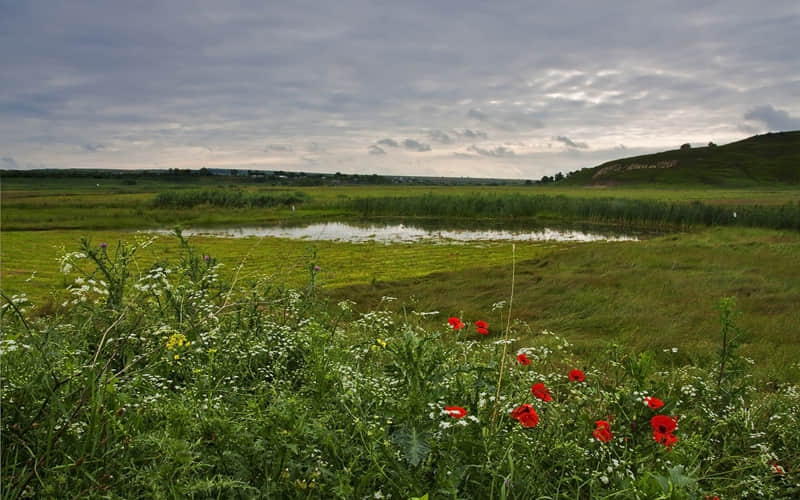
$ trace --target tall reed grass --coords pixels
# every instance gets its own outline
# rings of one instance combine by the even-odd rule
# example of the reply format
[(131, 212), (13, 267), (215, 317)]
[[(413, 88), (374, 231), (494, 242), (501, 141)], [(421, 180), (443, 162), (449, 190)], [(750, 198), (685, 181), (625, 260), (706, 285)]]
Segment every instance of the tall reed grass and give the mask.
[(781, 206), (718, 206), (699, 202), (681, 203), (671, 203), (647, 200), (612, 198), (586, 198), (508, 193), (510, 194), (453, 195), (426, 194), (421, 196), (360, 198), (342, 202), (344, 207), (355, 211), (361, 216), (388, 216), (392, 215), (434, 217), (496, 217), (511, 218), (534, 217), (578, 219), (585, 221), (635, 226), (648, 226), (662, 228), (681, 228), (697, 226), (737, 225), (778, 229), (800, 229), (800, 203), (787, 203)]
[(283, 205), (288, 206), (308, 201), (310, 197), (305, 193), (298, 191), (281, 191), (255, 192), (240, 190), (207, 189), (203, 190), (190, 190), (170, 191), (159, 193), (154, 200), (155, 206), (163, 208), (189, 208), (201, 205), (232, 208), (265, 208)]

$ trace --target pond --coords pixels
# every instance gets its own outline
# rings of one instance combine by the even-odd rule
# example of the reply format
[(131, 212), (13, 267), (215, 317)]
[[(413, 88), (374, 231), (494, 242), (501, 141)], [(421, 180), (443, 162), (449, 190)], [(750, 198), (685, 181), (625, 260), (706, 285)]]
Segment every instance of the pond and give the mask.
[[(503, 241), (522, 242), (545, 241), (577, 241), (582, 242), (605, 241), (635, 241), (639, 239), (638, 235), (609, 232), (595, 232), (590, 230), (518, 227), (502, 227), (498, 224), (488, 227), (459, 227), (449, 224), (416, 221), (411, 223), (351, 222), (320, 222), (301, 225), (285, 225), (183, 229), (183, 235), (199, 235), (238, 238), (247, 237), (270, 237), (319, 241), (331, 241), (361, 243), (370, 242), (389, 244), (426, 242), (435, 243), (452, 243), (486, 241)], [(170, 232), (165, 230), (157, 232)]]

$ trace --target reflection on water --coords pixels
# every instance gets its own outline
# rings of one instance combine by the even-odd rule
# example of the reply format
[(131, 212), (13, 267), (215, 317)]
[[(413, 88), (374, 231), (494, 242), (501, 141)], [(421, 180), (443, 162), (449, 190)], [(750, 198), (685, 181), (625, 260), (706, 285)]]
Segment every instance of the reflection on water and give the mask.
[(196, 228), (183, 230), (183, 235), (204, 235), (224, 237), (272, 237), (323, 241), (398, 243), (433, 242), (450, 243), (484, 241), (579, 241), (583, 242), (600, 241), (633, 241), (638, 240), (637, 236), (614, 234), (603, 234), (576, 230), (543, 228), (531, 229), (514, 228), (510, 229), (454, 229), (450, 228), (430, 229), (404, 224), (369, 224), (361, 225), (337, 222), (324, 222), (295, 227), (281, 226), (211, 228)]

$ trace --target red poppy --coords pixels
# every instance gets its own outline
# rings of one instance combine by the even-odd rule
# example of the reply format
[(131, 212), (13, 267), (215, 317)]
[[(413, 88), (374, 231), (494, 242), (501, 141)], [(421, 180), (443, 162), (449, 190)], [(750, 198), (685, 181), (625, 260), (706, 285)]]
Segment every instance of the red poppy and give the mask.
[(525, 404), (514, 409), (510, 414), (511, 418), (516, 419), (524, 427), (528, 428), (535, 427), (539, 422), (539, 417), (535, 409), (529, 404)]
[(784, 475), (785, 471), (783, 467), (777, 464), (777, 462), (773, 462), (771, 465), (774, 473), (780, 475)]
[(451, 317), (448, 319), (448, 323), (452, 326), (454, 330), (458, 330), (463, 329), (465, 325), (459, 318), (455, 317)]
[(657, 432), (662, 434), (671, 433), (677, 429), (677, 419), (666, 415), (656, 415), (651, 418), (651, 426), (654, 432)]
[(517, 359), (520, 364), (525, 365), (530, 365), (532, 362), (527, 356), (524, 352), (517, 355)]
[(446, 406), (445, 411), (453, 418), (459, 419), (465, 416), (467, 412), (463, 407), (457, 406)]
[(488, 324), (487, 322), (482, 320), (479, 320), (475, 322), (476, 329), (477, 328), (489, 329), (488, 328)]
[(673, 433), (677, 428), (677, 419), (664, 415), (657, 415), (651, 418), (651, 426), (653, 430), (653, 439), (663, 445), (669, 450), (671, 450), (672, 446), (678, 442), (678, 438)]
[(585, 375), (583, 371), (576, 369), (574, 369), (569, 372), (569, 380), (575, 382), (584, 382), (585, 380)]
[(478, 333), (483, 335), (487, 335), (489, 334), (489, 330), (485, 328), (481, 327), (477, 327), (477, 329), (476, 329)]
[(650, 409), (658, 409), (664, 406), (664, 402), (661, 400), (657, 398), (649, 396), (644, 396), (644, 401)]
[(653, 439), (662, 444), (666, 447), (668, 451), (671, 451), (673, 445), (678, 442), (678, 438), (672, 432), (662, 433), (653, 430)]
[(543, 402), (548, 402), (552, 401), (552, 397), (549, 391), (542, 382), (540, 382), (535, 384), (531, 387), (531, 391), (534, 396), (539, 399), (545, 401)]
[(596, 421), (596, 428), (601, 428), (610, 429), (611, 425), (609, 421), (603, 420), (600, 420)]
[(598, 441), (606, 443), (611, 441), (613, 438), (613, 434), (611, 431), (611, 426), (609, 422), (604, 420), (597, 420), (596, 423), (596, 429), (593, 431), (593, 435)]

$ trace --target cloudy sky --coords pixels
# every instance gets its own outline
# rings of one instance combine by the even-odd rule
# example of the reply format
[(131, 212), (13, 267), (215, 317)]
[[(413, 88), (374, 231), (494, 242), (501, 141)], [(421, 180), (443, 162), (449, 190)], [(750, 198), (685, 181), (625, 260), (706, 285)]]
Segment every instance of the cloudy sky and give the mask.
[(0, 0), (0, 168), (191, 168), (210, 167), (391, 174), (531, 178), (593, 166), (610, 159), (711, 141), (722, 144), (767, 131), (800, 129), (800, 1), (746, 1), (550, 2), (422, 1), (249, 2), (51, 2)]

